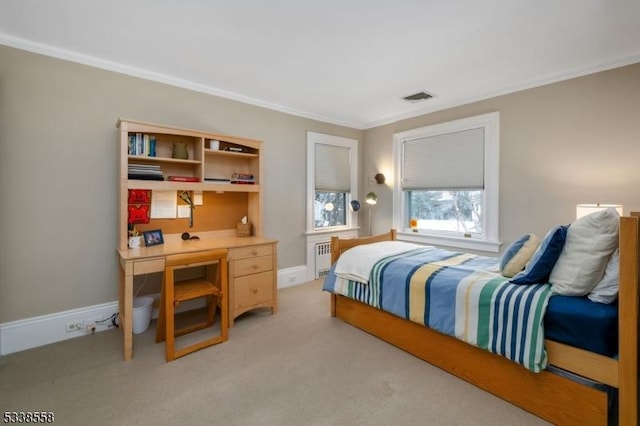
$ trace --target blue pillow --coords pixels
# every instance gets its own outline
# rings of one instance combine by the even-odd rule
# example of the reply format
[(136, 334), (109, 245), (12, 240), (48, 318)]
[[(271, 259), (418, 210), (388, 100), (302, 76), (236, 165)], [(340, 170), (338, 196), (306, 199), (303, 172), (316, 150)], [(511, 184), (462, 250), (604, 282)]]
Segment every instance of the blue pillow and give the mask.
[(510, 281), (511, 283), (524, 285), (542, 283), (548, 282), (549, 276), (555, 264), (559, 257), (565, 242), (568, 225), (562, 225), (551, 229), (544, 238), (523, 271), (515, 275)]

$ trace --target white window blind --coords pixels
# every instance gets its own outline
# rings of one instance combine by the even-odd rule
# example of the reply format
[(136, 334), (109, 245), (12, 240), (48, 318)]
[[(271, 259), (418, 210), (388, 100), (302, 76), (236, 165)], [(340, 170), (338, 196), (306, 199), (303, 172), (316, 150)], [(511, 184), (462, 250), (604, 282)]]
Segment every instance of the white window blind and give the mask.
[(484, 189), (484, 128), (477, 128), (439, 135), (403, 142), (403, 165), (402, 188), (427, 190)]
[(315, 191), (338, 192), (350, 192), (351, 188), (350, 181), (351, 181), (349, 155), (349, 148), (340, 146), (316, 143), (315, 146)]

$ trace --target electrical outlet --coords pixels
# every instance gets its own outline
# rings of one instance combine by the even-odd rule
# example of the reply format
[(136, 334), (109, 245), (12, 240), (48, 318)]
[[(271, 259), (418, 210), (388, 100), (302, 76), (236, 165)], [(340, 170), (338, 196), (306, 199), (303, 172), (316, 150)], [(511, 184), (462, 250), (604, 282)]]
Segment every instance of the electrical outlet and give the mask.
[(69, 323), (65, 324), (65, 331), (67, 332), (71, 332), (79, 330), (83, 330), (85, 326), (84, 321), (76, 321)]
[(84, 321), (86, 329), (90, 331), (91, 331), (92, 327), (96, 332), (100, 328), (106, 328), (107, 323), (102, 323), (103, 319), (102, 317), (98, 318), (87, 319)]

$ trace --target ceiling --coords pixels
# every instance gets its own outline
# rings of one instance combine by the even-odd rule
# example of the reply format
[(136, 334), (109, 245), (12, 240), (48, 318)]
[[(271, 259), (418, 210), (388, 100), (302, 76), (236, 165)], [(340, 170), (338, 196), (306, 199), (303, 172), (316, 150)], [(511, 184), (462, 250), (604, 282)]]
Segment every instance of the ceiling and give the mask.
[[(393, 1), (371, 0), (235, 0), (109, 0), (1, 0), (0, 5), (0, 43), (14, 47), (159, 81), (306, 117), (362, 129), (490, 97), (640, 61), (640, 0), (397, 0)], [(423, 90), (435, 95), (432, 99), (411, 104), (400, 98)]]

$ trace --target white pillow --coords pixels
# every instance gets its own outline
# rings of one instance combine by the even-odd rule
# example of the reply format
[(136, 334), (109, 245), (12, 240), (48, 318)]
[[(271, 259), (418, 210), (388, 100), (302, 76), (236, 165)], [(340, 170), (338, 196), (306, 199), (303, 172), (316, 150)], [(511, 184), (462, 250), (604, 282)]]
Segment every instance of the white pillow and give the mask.
[(613, 303), (617, 298), (619, 290), (619, 250), (616, 249), (609, 260), (603, 277), (588, 296), (591, 301), (607, 304)]
[(576, 220), (568, 229), (566, 241), (558, 260), (551, 272), (549, 281), (552, 285), (552, 291), (556, 294), (571, 296), (583, 296), (590, 293), (603, 276), (609, 258), (618, 245), (618, 238), (619, 216), (615, 209), (611, 208), (593, 213)]

